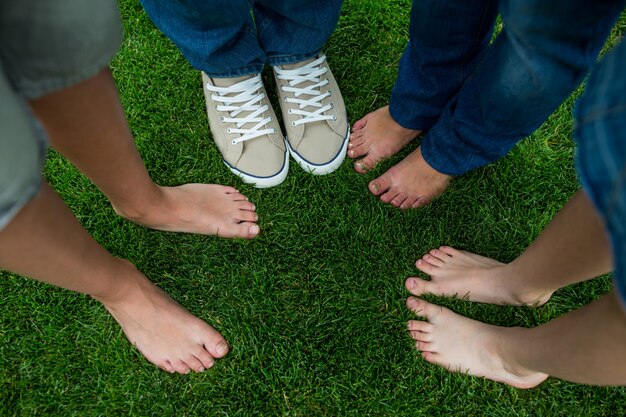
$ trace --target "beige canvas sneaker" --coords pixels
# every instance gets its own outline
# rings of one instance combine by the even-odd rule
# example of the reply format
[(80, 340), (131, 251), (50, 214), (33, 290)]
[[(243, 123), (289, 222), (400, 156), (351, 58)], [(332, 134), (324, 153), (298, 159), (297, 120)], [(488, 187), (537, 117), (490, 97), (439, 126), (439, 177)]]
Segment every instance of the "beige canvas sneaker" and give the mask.
[(302, 168), (309, 172), (319, 175), (329, 174), (339, 168), (346, 155), (349, 133), (349, 126), (344, 102), (340, 91), (327, 63), (324, 54), (299, 63), (273, 67), (280, 98), (280, 104), (290, 153)]
[(260, 75), (252, 75), (230, 78), (212, 78), (202, 73), (207, 112), (211, 133), (225, 163), (232, 172), (242, 178), (244, 182), (252, 184), (259, 189), (275, 186), (283, 182), (287, 175), (289, 167), (289, 161), (285, 140), (268, 97)]

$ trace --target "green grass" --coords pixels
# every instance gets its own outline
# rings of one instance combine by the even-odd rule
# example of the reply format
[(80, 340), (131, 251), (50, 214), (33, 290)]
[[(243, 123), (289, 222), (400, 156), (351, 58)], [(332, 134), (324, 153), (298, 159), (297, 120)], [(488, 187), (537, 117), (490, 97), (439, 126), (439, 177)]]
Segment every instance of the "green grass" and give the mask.
[[(431, 248), (446, 243), (509, 262), (525, 248), (578, 188), (573, 163), (571, 98), (538, 131), (499, 162), (455, 180), (447, 193), (427, 208), (404, 213), (380, 203), (367, 192), (367, 182), (397, 162), (412, 147), (364, 177), (353, 172), (348, 161), (332, 176), (312, 177), (294, 164), (284, 185), (263, 191), (243, 185), (225, 168), (214, 144), (209, 139), (199, 74), (190, 67), (174, 46), (153, 27), (136, 1), (124, 0), (120, 5), (126, 28), (124, 43), (112, 66), (137, 144), (153, 178), (159, 183), (212, 182), (236, 185), (257, 205), (263, 234), (253, 242), (150, 231), (117, 217), (103, 195), (67, 162), (52, 150), (44, 174), (91, 234), (113, 254), (127, 258), (189, 310), (215, 326), (232, 344), (232, 352), (209, 372), (189, 376), (169, 375), (155, 368), (130, 346), (118, 326), (99, 304), (89, 298), (0, 271), (0, 405), (0, 415), (111, 416), (332, 416), (397, 415), (420, 416), (615, 416), (624, 414), (626, 389), (582, 386), (551, 378), (536, 389), (524, 391), (473, 377), (452, 374), (421, 360), (405, 330), (405, 321), (413, 316), (404, 308), (404, 278), (415, 273), (413, 261)], [(346, 0), (339, 26), (326, 47), (328, 58), (344, 94), (351, 121), (386, 103), (395, 79), (398, 60), (406, 43), (410, 0)], [(452, 300), (436, 300), (466, 316), (505, 326), (536, 326), (589, 302), (608, 291), (611, 279), (605, 277), (558, 291), (550, 303), (538, 309), (487, 306)], [(610, 40), (613, 44), (626, 27), (626, 18), (621, 19)]]

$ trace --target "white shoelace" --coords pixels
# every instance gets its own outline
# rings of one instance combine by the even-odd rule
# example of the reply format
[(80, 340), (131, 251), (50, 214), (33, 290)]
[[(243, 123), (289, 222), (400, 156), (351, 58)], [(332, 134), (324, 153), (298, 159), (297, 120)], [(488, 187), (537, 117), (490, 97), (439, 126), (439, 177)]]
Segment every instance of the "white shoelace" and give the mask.
[[(325, 67), (320, 66), (326, 61), (326, 56), (322, 55), (319, 58), (301, 67), (290, 70), (281, 69), (278, 65), (274, 67), (278, 79), (288, 81), (289, 86), (281, 86), (282, 91), (286, 92), (293, 93), (294, 97), (285, 97), (285, 102), (298, 104), (298, 108), (294, 109), (289, 109), (288, 113), (302, 116), (302, 118), (292, 122), (292, 126), (325, 120), (336, 120), (336, 116), (322, 114), (334, 107), (332, 103), (322, 106), (322, 100), (332, 95), (330, 91), (322, 93), (320, 88), (329, 84), (328, 80), (321, 81), (320, 77), (329, 70)], [(303, 87), (296, 87), (304, 82), (310, 85)], [(298, 97), (302, 96), (311, 96), (307, 99)]]
[[(259, 103), (265, 98), (265, 94), (259, 91), (263, 88), (262, 77), (258, 75), (228, 87), (218, 87), (207, 83), (205, 87), (214, 94), (210, 95), (213, 100), (224, 104), (215, 106), (218, 112), (227, 112), (229, 116), (222, 116), (220, 120), (224, 123), (235, 123), (236, 128), (228, 128), (227, 133), (231, 133), (240, 134), (241, 136), (231, 141), (233, 145), (268, 134), (276, 133), (276, 129), (266, 127), (267, 123), (272, 122), (272, 117), (262, 117), (262, 113), (267, 111), (270, 107), (266, 104), (262, 105)], [(244, 128), (244, 125), (255, 123), (252, 127), (248, 127)]]

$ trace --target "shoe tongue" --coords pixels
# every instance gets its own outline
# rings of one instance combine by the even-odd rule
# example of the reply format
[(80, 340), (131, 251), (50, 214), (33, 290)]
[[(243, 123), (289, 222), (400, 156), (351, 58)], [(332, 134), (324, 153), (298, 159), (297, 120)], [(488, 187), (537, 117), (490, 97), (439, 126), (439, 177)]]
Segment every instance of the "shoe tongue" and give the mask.
[(258, 74), (253, 74), (251, 75), (246, 75), (237, 77), (221, 78), (211, 78), (212, 81), (215, 86), (220, 87), (229, 87), (238, 83), (252, 78)]
[(319, 58), (319, 56), (315, 56), (311, 58), (306, 60), (291, 64), (287, 64), (281, 65), (282, 68), (286, 70), (290, 70), (298, 68), (308, 64)]

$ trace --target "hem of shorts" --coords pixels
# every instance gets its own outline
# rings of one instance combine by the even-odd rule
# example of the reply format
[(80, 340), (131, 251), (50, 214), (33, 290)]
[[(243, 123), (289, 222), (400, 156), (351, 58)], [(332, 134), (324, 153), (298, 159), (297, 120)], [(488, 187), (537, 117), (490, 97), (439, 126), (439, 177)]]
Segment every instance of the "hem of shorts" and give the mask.
[(38, 193), (42, 183), (41, 175), (38, 174), (35, 179), (32, 180), (29, 185), (19, 199), (11, 205), (10, 209), (6, 212), (0, 217), (0, 232), (14, 219), (24, 206), (28, 204)]
[(15, 88), (20, 95), (29, 100), (36, 99), (49, 94), (74, 86), (91, 78), (97, 75), (102, 71), (108, 68), (111, 60), (114, 55), (103, 54), (103, 57), (90, 65), (83, 67), (77, 72), (69, 76), (59, 77), (45, 80), (45, 81), (23, 81), (16, 83)]

